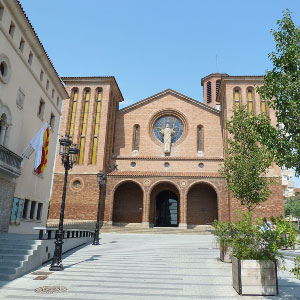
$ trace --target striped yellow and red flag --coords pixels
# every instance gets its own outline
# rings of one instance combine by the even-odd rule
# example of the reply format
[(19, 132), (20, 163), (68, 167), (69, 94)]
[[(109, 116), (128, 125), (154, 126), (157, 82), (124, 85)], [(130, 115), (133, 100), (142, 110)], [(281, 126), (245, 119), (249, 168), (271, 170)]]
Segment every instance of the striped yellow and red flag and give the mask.
[(49, 126), (44, 132), (43, 138), (42, 153), (41, 162), (37, 169), (34, 171), (38, 174), (42, 173), (46, 167), (47, 165), (48, 152), (49, 140)]

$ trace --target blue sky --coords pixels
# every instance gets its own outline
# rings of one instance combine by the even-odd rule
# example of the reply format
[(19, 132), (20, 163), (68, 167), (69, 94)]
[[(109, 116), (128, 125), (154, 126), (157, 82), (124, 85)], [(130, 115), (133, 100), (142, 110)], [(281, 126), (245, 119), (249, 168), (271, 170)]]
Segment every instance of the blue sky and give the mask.
[[(276, 27), (276, 21), (282, 17), (282, 11), (287, 8), (291, 9), (294, 22), (300, 26), (300, 0), (258, 0), (245, 1), (235, 0), (221, 1), (187, 0), (183, 1), (173, 0), (111, 0), (107, 1), (93, 0), (45, 0), (41, 1), (31, 0), (20, 0), (36, 31), (58, 72), (62, 76), (115, 76), (125, 99), (124, 105), (128, 105), (166, 89), (171, 88), (188, 96), (202, 101), (201, 78), (216, 71), (233, 75), (263, 75), (266, 70), (272, 68), (267, 54), (273, 50), (274, 44), (270, 29)], [(296, 183), (300, 187), (300, 179)]]

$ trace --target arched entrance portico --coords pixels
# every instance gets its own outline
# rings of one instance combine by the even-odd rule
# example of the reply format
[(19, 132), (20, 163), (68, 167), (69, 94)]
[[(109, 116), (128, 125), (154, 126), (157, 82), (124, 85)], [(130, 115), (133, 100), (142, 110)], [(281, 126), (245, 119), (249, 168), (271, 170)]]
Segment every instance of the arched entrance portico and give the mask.
[(150, 222), (153, 226), (160, 227), (177, 227), (180, 221), (180, 204), (179, 206), (180, 197), (178, 189), (172, 184), (167, 182), (163, 182), (156, 185), (151, 192), (150, 201), (151, 206), (150, 207)]
[(218, 219), (218, 203), (217, 194), (215, 190), (212, 186), (204, 182), (200, 182), (193, 185), (189, 190), (187, 196), (187, 226), (201, 225), (205, 225), (212, 224), (215, 219)]
[(143, 205), (143, 191), (140, 186), (136, 183), (131, 181), (126, 181), (128, 182), (121, 183), (117, 188), (114, 193), (113, 212), (112, 220), (113, 224), (120, 225), (130, 223), (142, 223)]

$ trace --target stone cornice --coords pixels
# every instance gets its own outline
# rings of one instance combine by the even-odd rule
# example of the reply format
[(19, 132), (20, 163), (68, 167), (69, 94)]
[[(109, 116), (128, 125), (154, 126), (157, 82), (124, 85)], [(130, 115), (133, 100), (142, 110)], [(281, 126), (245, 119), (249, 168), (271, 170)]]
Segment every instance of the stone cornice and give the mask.
[(197, 100), (194, 99), (184, 95), (174, 90), (170, 89), (167, 89), (163, 91), (144, 99), (137, 102), (122, 109), (117, 112), (120, 113), (125, 113), (131, 110), (133, 110), (142, 105), (146, 104), (159, 98), (170, 94), (177, 97), (182, 99), (185, 101), (202, 108), (219, 116), (220, 116), (221, 112), (220, 111), (202, 103)]
[(221, 174), (217, 173), (209, 172), (150, 172), (144, 171), (146, 172), (140, 171), (114, 171), (108, 174), (107, 175), (107, 176), (112, 177), (166, 177), (164, 178), (169, 177), (175, 178), (173, 177), (183, 178), (181, 177), (190, 178), (224, 178)]

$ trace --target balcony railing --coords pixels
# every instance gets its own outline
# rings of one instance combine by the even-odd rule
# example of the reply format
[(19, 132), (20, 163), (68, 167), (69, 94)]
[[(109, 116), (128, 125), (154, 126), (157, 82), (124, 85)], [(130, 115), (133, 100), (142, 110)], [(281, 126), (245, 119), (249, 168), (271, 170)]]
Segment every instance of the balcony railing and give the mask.
[(1, 145), (0, 146), (0, 171), (7, 173), (11, 176), (16, 177), (20, 176), (21, 172), (21, 167), (22, 157), (19, 156), (13, 152)]

